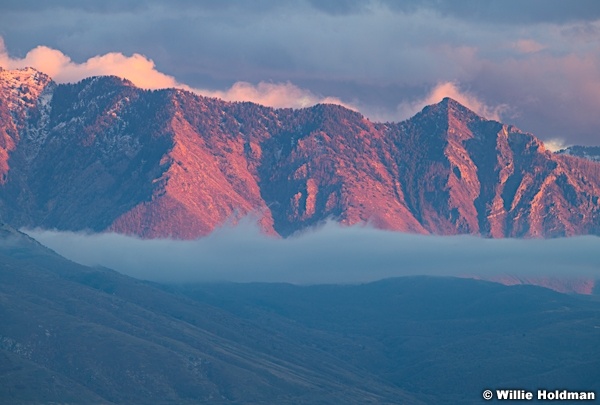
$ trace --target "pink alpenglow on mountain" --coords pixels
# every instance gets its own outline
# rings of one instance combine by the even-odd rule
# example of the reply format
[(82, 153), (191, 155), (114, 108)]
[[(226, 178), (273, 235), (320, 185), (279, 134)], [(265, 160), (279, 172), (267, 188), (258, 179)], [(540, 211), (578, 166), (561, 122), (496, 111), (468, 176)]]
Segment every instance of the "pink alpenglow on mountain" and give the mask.
[(234, 103), (203, 97), (181, 90), (143, 90), (118, 77), (93, 77), (74, 84), (55, 84), (49, 77), (32, 69), (0, 71), (0, 217), (13, 226), (71, 230), (114, 231), (148, 238), (163, 237), (190, 239), (209, 234), (215, 228), (250, 215), (256, 218), (265, 233), (287, 236), (330, 219), (345, 224), (369, 223), (378, 228), (408, 232), (445, 235), (470, 234), (492, 237), (554, 237), (600, 233), (600, 162), (548, 151), (537, 138), (510, 125), (484, 119), (448, 97), (401, 123), (373, 123), (358, 113), (336, 105), (323, 104), (299, 110), (270, 108), (251, 103)]

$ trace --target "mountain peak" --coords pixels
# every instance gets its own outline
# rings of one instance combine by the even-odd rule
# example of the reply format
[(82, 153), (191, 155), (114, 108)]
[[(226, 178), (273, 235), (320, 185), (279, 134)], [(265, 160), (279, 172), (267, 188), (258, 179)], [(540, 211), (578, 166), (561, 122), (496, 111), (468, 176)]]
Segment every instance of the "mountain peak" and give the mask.
[(418, 113), (407, 122), (420, 123), (419, 125), (432, 125), (435, 127), (454, 127), (466, 128), (472, 123), (483, 122), (488, 120), (457, 101), (449, 97), (445, 97), (440, 102), (426, 106)]
[(119, 76), (113, 75), (99, 75), (87, 77), (74, 84), (77, 85), (82, 85), (84, 88), (89, 86), (93, 87), (97, 86), (102, 87), (106, 86), (111, 88), (114, 87), (127, 87), (138, 88), (135, 84), (128, 79)]
[[(18, 99), (26, 98), (29, 100), (37, 99), (41, 93), (47, 86), (53, 82), (49, 76), (31, 67), (27, 67), (19, 69), (9, 70), (4, 69), (0, 70), (0, 90), (8, 94), (9, 98)], [(31, 102), (24, 101), (27, 107), (30, 107)]]
[(25, 68), (11, 69), (6, 69), (0, 68), (0, 79), (3, 81), (8, 81), (19, 82), (20, 85), (24, 82), (39, 81), (48, 82), (52, 81), (50, 77), (44, 73), (34, 68), (30, 67), (23, 67)]
[(453, 99), (449, 97), (445, 97), (437, 104), (450, 116), (456, 116), (464, 118), (468, 118), (470, 120), (477, 119), (481, 120), (486, 119), (468, 107)]
[(458, 101), (450, 97), (446, 96), (438, 103), (441, 104), (452, 105), (456, 105), (463, 106)]

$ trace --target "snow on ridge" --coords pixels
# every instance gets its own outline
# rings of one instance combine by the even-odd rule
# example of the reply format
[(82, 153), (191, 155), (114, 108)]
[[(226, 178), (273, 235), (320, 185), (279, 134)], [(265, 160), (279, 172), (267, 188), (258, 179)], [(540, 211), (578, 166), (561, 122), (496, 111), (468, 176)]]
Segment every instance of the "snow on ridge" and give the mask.
[(41, 94), (52, 82), (50, 77), (32, 68), (22, 68), (24, 69), (6, 70), (0, 70), (0, 90), (8, 101), (8, 106), (10, 110), (24, 110), (35, 107)]
[(593, 161), (600, 162), (600, 146), (572, 146), (561, 150), (555, 153), (566, 155), (583, 158), (589, 160)]

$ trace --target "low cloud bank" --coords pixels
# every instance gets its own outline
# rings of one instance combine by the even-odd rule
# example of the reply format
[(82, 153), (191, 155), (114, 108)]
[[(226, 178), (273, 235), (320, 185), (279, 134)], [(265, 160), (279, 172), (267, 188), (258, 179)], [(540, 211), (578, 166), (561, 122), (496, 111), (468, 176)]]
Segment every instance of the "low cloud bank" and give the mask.
[(235, 227), (222, 227), (207, 237), (191, 241), (180, 241), (164, 239), (147, 240), (116, 234), (88, 234), (39, 230), (25, 231), (31, 236), (63, 256), (85, 265), (108, 267), (137, 278), (162, 282), (234, 281), (239, 282), (285, 282), (302, 284), (367, 282), (390, 277), (414, 275), (477, 276), (490, 279), (498, 276), (509, 275), (520, 277), (569, 277), (600, 278), (600, 238), (591, 236), (547, 240), (487, 239), (469, 236), (444, 237), (416, 235), (385, 231), (360, 226), (344, 227), (331, 222), (318, 229), (285, 240), (262, 235), (256, 225), (243, 223)]

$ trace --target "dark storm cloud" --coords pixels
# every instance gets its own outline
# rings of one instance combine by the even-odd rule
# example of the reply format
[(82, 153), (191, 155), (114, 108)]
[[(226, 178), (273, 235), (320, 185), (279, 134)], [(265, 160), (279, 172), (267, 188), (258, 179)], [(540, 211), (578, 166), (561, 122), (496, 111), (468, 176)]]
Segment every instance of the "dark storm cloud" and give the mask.
[(11, 11), (40, 11), (56, 9), (65, 10), (76, 10), (90, 12), (117, 13), (138, 11), (142, 9), (146, 9), (153, 5), (167, 5), (173, 8), (197, 9), (210, 10), (228, 10), (239, 9), (255, 11), (263, 11), (274, 7), (278, 7), (278, 4), (286, 3), (286, 1), (275, 2), (266, 0), (256, 0), (251, 2), (243, 0), (173, 0), (166, 2), (163, 0), (130, 0), (126, 1), (116, 0), (106, 0), (102, 1), (90, 0), (72, 0), (46, 1), (42, 2), (35, 0), (5, 0), (2, 5), (3, 9)]
[(157, 69), (194, 88), (224, 90), (239, 81), (284, 83), (288, 81), (317, 95), (336, 97), (355, 106), (374, 120), (398, 120), (406, 118), (407, 105), (417, 105), (442, 86), (451, 83), (493, 110), (502, 107), (502, 119), (545, 140), (556, 138), (568, 144), (599, 144), (600, 115), (595, 113), (600, 105), (600, 2), (592, 0), (567, 1), (537, 0), (527, 1), (360, 1), (356, 0), (206, 1), (176, 0), (172, 2), (156, 1), (64, 1), (51, 2), (5, 1), (0, 6), (0, 33), (10, 54), (21, 58), (38, 44), (59, 50), (79, 63), (110, 52), (141, 53), (155, 62)]
[(308, 0), (309, 3), (315, 8), (321, 11), (334, 15), (344, 15), (361, 12), (367, 10), (369, 6), (370, 1), (354, 0)]
[(571, 1), (557, 0), (500, 0), (492, 1), (470, 0), (449, 1), (431, 0), (411, 0), (407, 1), (381, 0), (392, 10), (403, 12), (413, 12), (420, 9), (431, 9), (441, 14), (476, 22), (509, 24), (536, 23), (563, 23), (575, 21), (592, 21), (600, 18), (600, 3), (595, 0), (575, 0)]
[(421, 10), (431, 10), (440, 14), (473, 21), (498, 22), (503, 24), (536, 23), (542, 22), (561, 23), (576, 21), (592, 21), (600, 18), (600, 3), (595, 0), (576, 0), (572, 1), (556, 0), (513, 0), (491, 1), (470, 0), (452, 1), (428, 0), (406, 0), (402, 1), (390, 0), (308, 0), (304, 1), (290, 0), (256, 0), (252, 1), (238, 0), (174, 0), (167, 2), (160, 0), (131, 0), (127, 1), (107, 0), (101, 2), (94, 0), (65, 0), (55, 1), (17, 0), (5, 0), (2, 5), (3, 10), (16, 11), (39, 11), (53, 9), (79, 10), (89, 12), (114, 13), (138, 11), (153, 5), (167, 5), (171, 8), (178, 8), (211, 11), (234, 10), (253, 13), (263, 12), (284, 7), (293, 9), (311, 7), (321, 12), (334, 15), (343, 15), (366, 12), (372, 7), (383, 5), (395, 12), (412, 13)]
[(349, 228), (330, 223), (320, 229), (287, 239), (278, 239), (261, 235), (256, 226), (246, 223), (238, 227), (219, 229), (209, 236), (195, 241), (145, 240), (114, 234), (89, 235), (44, 231), (28, 231), (29, 235), (70, 259), (88, 265), (102, 265), (138, 278), (167, 282), (212, 281), (318, 283), (351, 283), (371, 281), (393, 276), (420, 275), (480, 276), (484, 278), (507, 275), (522, 277), (598, 277), (600, 266), (600, 238), (591, 237), (545, 240), (493, 240), (467, 236), (439, 237), (397, 233), (356, 226)]

